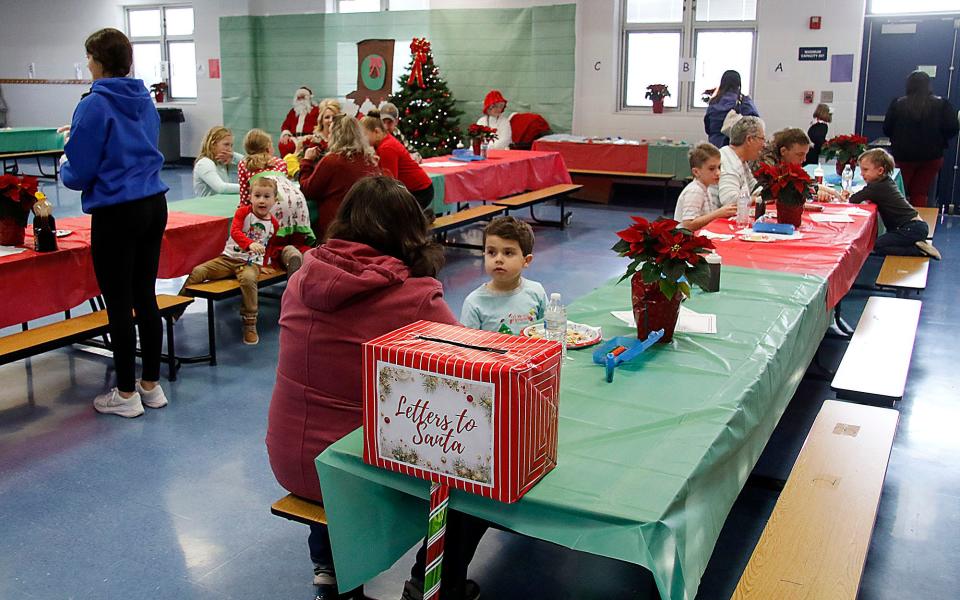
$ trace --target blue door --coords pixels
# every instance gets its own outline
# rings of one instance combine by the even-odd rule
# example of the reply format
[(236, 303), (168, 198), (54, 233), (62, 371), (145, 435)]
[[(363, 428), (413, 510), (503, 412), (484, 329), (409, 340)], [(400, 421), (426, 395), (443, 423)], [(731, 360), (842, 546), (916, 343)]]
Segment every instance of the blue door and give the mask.
[[(868, 17), (865, 24), (864, 55), (859, 90), (857, 130), (871, 141), (883, 137), (882, 126), (885, 114), (891, 102), (905, 93), (906, 77), (921, 66), (930, 73), (934, 93), (948, 99), (956, 108), (960, 81), (960, 70), (955, 68), (960, 60), (957, 38), (958, 17), (948, 16), (881, 18)], [(957, 142), (955, 137), (944, 155), (944, 166), (936, 183), (935, 195), (939, 204), (948, 205), (952, 211), (956, 189), (958, 185)]]

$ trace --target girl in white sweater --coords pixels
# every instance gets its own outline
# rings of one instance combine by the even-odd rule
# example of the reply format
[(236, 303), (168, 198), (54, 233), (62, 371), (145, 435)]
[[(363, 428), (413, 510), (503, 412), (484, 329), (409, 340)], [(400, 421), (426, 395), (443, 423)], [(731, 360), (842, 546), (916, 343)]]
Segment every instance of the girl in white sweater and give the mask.
[(239, 194), (239, 184), (230, 181), (229, 170), (230, 164), (234, 165), (234, 173), (236, 173), (236, 166), (244, 155), (233, 152), (233, 136), (229, 129), (222, 126), (215, 126), (208, 131), (204, 138), (200, 152), (195, 162), (193, 173), (193, 189), (196, 197), (202, 197), (220, 194)]
[(508, 149), (512, 141), (512, 132), (510, 122), (513, 114), (508, 115), (504, 113), (507, 102), (499, 90), (491, 90), (484, 99), (483, 115), (477, 120), (477, 124), (492, 128), (497, 131), (497, 139), (489, 145), (489, 149)]

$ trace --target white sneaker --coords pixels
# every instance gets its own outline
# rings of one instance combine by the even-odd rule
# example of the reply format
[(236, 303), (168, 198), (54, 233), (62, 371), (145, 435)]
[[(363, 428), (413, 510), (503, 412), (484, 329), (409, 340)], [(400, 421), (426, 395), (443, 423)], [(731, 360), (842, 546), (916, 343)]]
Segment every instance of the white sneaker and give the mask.
[(140, 396), (143, 405), (150, 408), (157, 409), (161, 408), (167, 405), (168, 401), (162, 388), (158, 383), (153, 390), (148, 391), (143, 388), (139, 379), (136, 383), (136, 390)]
[(129, 398), (123, 398), (119, 393), (116, 387), (108, 392), (97, 396), (94, 401), (94, 408), (99, 412), (105, 414), (114, 414), (128, 418), (133, 418), (142, 415), (144, 411), (139, 393), (135, 393)]

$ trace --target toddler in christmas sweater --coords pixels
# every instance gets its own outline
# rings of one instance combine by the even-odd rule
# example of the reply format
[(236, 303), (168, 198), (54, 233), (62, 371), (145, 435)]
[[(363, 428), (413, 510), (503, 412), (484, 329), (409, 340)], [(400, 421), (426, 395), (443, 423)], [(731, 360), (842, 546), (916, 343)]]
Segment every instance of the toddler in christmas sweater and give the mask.
[(274, 156), (271, 136), (263, 130), (255, 128), (249, 131), (244, 138), (244, 149), (247, 156), (238, 164), (238, 181), (240, 188), (241, 205), (250, 203), (250, 179), (258, 173), (266, 171), (277, 171), (285, 175), (288, 175), (287, 163), (283, 160)]

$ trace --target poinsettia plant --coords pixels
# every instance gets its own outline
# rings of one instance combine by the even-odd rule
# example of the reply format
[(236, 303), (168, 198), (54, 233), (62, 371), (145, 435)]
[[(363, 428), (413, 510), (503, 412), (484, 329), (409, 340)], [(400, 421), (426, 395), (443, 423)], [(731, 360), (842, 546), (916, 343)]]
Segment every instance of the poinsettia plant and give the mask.
[(761, 162), (754, 173), (759, 186), (762, 186), (761, 197), (765, 200), (774, 199), (789, 205), (801, 205), (806, 201), (813, 180), (799, 164), (781, 162), (773, 164)]
[(12, 217), (21, 225), (26, 226), (28, 215), (38, 198), (38, 194), (42, 195), (38, 190), (38, 178), (31, 176), (18, 176), (10, 174), (0, 175), (0, 217)]
[(618, 282), (640, 273), (644, 283), (650, 284), (658, 282), (660, 290), (667, 299), (672, 299), (678, 291), (687, 296), (691, 295), (690, 282), (702, 287), (707, 284), (709, 277), (708, 268), (703, 256), (714, 247), (713, 243), (708, 239), (680, 226), (676, 220), (660, 218), (652, 222), (637, 216), (632, 216), (633, 223), (627, 228), (616, 233), (619, 239), (612, 249), (620, 256), (632, 259), (623, 275)]
[(480, 124), (473, 124), (468, 127), (468, 136), (475, 139), (478, 138), (484, 141), (489, 142), (494, 141), (497, 137), (497, 130)]
[(843, 164), (854, 161), (866, 150), (867, 138), (859, 135), (852, 134), (850, 135), (842, 135), (834, 137), (826, 141), (821, 148), (821, 156), (823, 156), (828, 160), (835, 158), (839, 163)]
[(645, 96), (645, 98), (654, 101), (662, 100), (667, 97), (671, 96), (667, 85), (663, 84), (652, 84), (647, 86)]

